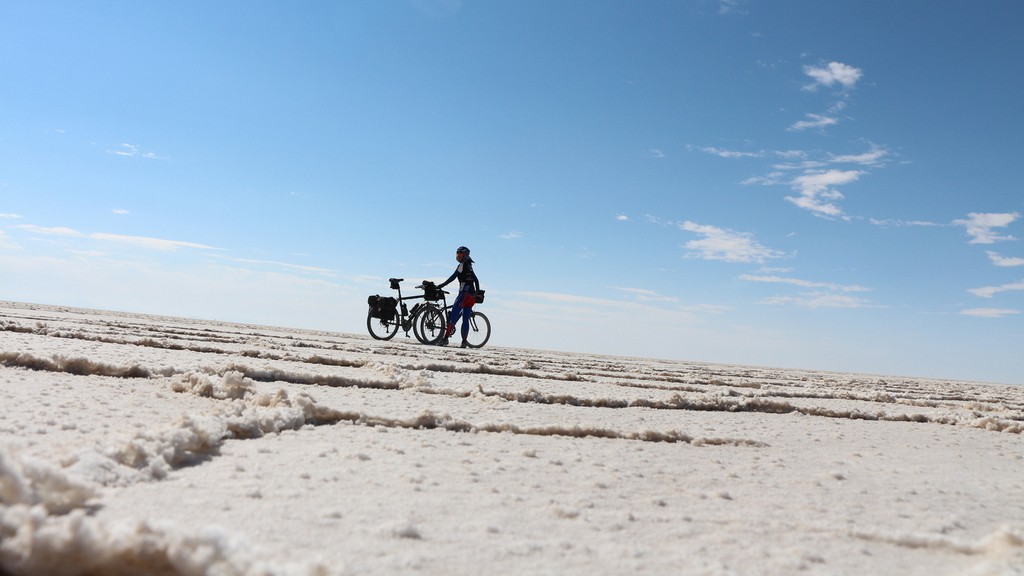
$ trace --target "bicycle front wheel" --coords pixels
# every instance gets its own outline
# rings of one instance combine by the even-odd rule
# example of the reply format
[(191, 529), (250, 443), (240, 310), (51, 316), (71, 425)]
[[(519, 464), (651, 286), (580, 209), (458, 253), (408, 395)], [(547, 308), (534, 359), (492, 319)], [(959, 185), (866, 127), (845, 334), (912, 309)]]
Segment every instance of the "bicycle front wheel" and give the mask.
[(432, 304), (426, 304), (417, 311), (412, 319), (413, 331), (416, 338), (420, 343), (425, 344), (428, 342), (423, 332), (423, 323), (424, 321), (423, 316), (436, 309), (436, 306)]
[(426, 344), (436, 344), (444, 336), (447, 326), (447, 318), (443, 311), (438, 307), (433, 306), (423, 309), (418, 315), (414, 332), (421, 343)]
[(474, 311), (469, 320), (470, 326), (466, 340), (469, 348), (482, 348), (488, 341), (491, 334), (491, 326), (489, 320), (484, 314)]
[(385, 320), (368, 315), (367, 320), (367, 327), (370, 334), (374, 339), (381, 340), (388, 340), (394, 337), (398, 330), (400, 321), (396, 318), (391, 320)]

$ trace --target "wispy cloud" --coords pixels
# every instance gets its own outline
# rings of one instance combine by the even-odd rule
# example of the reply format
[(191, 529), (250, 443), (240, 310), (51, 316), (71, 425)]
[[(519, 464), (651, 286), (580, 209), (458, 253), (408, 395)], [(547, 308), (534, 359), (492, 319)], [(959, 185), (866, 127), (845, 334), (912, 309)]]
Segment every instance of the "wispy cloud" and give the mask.
[(13, 219), (22, 218), (22, 216), (18, 214), (8, 213), (0, 213), (0, 218), (9, 219)]
[(992, 286), (969, 289), (969, 292), (977, 296), (984, 298), (991, 298), (996, 294), (1003, 292), (1020, 290), (1024, 290), (1024, 281), (1021, 281), (1013, 283), (1005, 284), (998, 286)]
[(780, 184), (784, 182), (787, 175), (784, 171), (774, 171), (762, 176), (756, 176), (748, 178), (742, 181), (741, 184), (746, 185), (756, 185), (771, 186)]
[(1021, 313), (1021, 311), (1012, 309), (990, 308), (974, 308), (972, 309), (966, 309), (961, 311), (960, 314), (970, 316), (988, 318), (1000, 318)]
[(869, 308), (878, 306), (864, 299), (841, 294), (819, 292), (805, 294), (798, 296), (780, 296), (764, 299), (763, 303), (774, 305), (788, 305), (812, 308)]
[(324, 268), (305, 265), (300, 265), (276, 261), (267, 260), (236, 258), (231, 258), (230, 261), (246, 264), (266, 265), (322, 275), (329, 276), (334, 276), (337, 274), (332, 270)]
[(0, 249), (9, 249), (18, 248), (18, 246), (8, 241), (8, 237), (4, 231), (0, 229)]
[(686, 221), (678, 226), (683, 230), (703, 236), (702, 239), (689, 241), (683, 246), (690, 251), (692, 256), (708, 260), (717, 260), (729, 262), (744, 263), (756, 262), (761, 263), (768, 259), (779, 258), (783, 256), (782, 252), (770, 249), (760, 244), (754, 240), (751, 234)]
[(615, 219), (618, 221), (622, 222), (629, 221), (630, 219), (628, 215), (622, 214), (618, 214)]
[(715, 147), (703, 147), (699, 149), (704, 152), (724, 158), (746, 158), (748, 157), (757, 158), (765, 156), (763, 152), (753, 152), (728, 150)]
[(204, 250), (223, 250), (223, 249), (189, 241), (171, 240), (148, 237), (124, 235), (104, 233), (95, 233), (87, 235), (90, 238), (100, 240), (117, 242), (160, 251), (175, 251), (181, 248), (190, 248)]
[(906, 220), (894, 219), (881, 219), (871, 218), (867, 221), (873, 225), (883, 227), (931, 227), (944, 226), (943, 224), (927, 221)]
[(122, 215), (126, 215), (130, 213), (128, 210), (124, 209), (113, 209), (112, 212), (113, 214)]
[(204, 250), (224, 250), (215, 247), (193, 242), (177, 240), (171, 240), (149, 237), (102, 233), (95, 233), (85, 234), (75, 229), (64, 227), (43, 227), (25, 224), (17, 227), (36, 234), (71, 237), (82, 237), (96, 240), (117, 242), (160, 251), (175, 251), (181, 248), (190, 248)]
[(518, 293), (532, 300), (552, 302), (567, 305), (578, 305), (608, 307), (618, 307), (630, 305), (636, 305), (625, 301), (602, 298), (597, 298), (570, 294), (547, 292), (530, 291)]
[(126, 157), (137, 157), (147, 159), (165, 159), (167, 158), (152, 152), (144, 151), (137, 145), (125, 143), (121, 143), (117, 148), (111, 150), (107, 150), (107, 153), (117, 156)]
[(660, 159), (667, 157), (662, 150), (655, 148), (651, 148), (653, 149), (649, 149), (649, 156), (653, 158)]
[(519, 292), (514, 294), (537, 306), (545, 306), (554, 305), (558, 307), (569, 306), (588, 309), (588, 318), (591, 313), (599, 315), (617, 311), (632, 314), (639, 312), (653, 313), (662, 316), (666, 313), (682, 314), (686, 317), (691, 317), (695, 314), (722, 314), (728, 307), (712, 304), (680, 304), (677, 298), (663, 295), (646, 289), (632, 288), (613, 288), (631, 296), (627, 299), (598, 298), (573, 294), (537, 291)]
[(801, 131), (809, 129), (822, 128), (837, 124), (838, 120), (833, 117), (810, 113), (806, 113), (805, 120), (798, 121), (788, 127), (787, 131)]
[(857, 170), (833, 170), (806, 173), (793, 179), (791, 183), (793, 189), (799, 192), (799, 196), (787, 196), (786, 200), (801, 208), (806, 209), (818, 215), (828, 217), (842, 217), (842, 210), (831, 201), (840, 200), (845, 196), (833, 187), (855, 182), (864, 172)]
[(640, 288), (635, 288), (613, 287), (613, 289), (635, 297), (638, 301), (645, 302), (670, 302), (674, 303), (679, 301), (677, 297), (668, 296), (660, 294), (652, 290)]
[(884, 148), (873, 145), (869, 151), (861, 154), (839, 155), (831, 155), (831, 162), (836, 163), (847, 163), (858, 164), (866, 166), (878, 166), (889, 155), (889, 151)]
[(44, 227), (28, 224), (16, 226), (20, 229), (26, 230), (33, 233), (45, 235), (68, 236), (81, 236), (82, 233), (74, 229), (63, 227)]
[(842, 63), (833, 61), (823, 66), (804, 66), (804, 73), (813, 79), (813, 83), (805, 86), (804, 89), (813, 91), (822, 86), (829, 87), (838, 85), (845, 89), (851, 88), (862, 78), (863, 74), (861, 69)]
[(1015, 211), (1011, 213), (969, 213), (966, 219), (954, 220), (952, 224), (965, 227), (968, 235), (971, 236), (970, 244), (991, 244), (999, 241), (1014, 240), (1014, 236), (1006, 235), (1000, 235), (992, 229), (997, 228), (1005, 228), (1018, 219), (1021, 215)]
[(522, 233), (515, 231), (511, 231), (498, 236), (502, 239), (518, 239), (522, 237)]
[(986, 253), (995, 266), (1004, 267), (1009, 267), (1024, 266), (1024, 258), (1016, 257), (1005, 257), (993, 251), (989, 251)]
[(692, 146), (687, 147), (691, 150), (696, 150), (724, 158), (734, 159), (735, 158), (757, 158), (774, 157), (789, 160), (795, 160), (807, 157), (807, 152), (800, 150), (779, 150), (767, 151), (763, 150), (751, 151), (725, 149), (713, 146), (704, 146), (700, 147)]
[(830, 290), (842, 292), (864, 292), (869, 291), (872, 289), (857, 285), (842, 285), (830, 283), (814, 281), (770, 275), (758, 275), (744, 274), (740, 276), (740, 280), (755, 282), (789, 284), (807, 288), (824, 288)]
[(741, 9), (742, 0), (718, 0), (719, 8), (718, 13), (723, 15), (728, 14), (745, 14), (746, 12)]

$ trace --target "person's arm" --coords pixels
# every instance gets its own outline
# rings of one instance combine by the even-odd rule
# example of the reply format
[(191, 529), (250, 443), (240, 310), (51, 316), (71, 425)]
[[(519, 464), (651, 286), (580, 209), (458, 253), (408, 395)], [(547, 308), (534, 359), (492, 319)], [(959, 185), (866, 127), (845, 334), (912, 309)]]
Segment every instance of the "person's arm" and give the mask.
[(456, 270), (449, 278), (442, 283), (437, 286), (439, 289), (442, 288), (450, 283), (455, 279), (457, 278), (458, 274), (458, 270)]

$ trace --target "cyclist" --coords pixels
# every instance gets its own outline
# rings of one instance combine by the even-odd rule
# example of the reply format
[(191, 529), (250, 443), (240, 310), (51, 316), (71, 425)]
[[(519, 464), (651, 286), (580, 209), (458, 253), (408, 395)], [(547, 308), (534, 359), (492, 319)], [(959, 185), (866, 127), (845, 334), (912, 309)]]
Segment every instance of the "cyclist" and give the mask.
[(448, 345), (448, 338), (454, 334), (456, 321), (462, 318), (461, 331), (463, 348), (468, 347), (467, 338), (470, 327), (469, 323), (476, 294), (479, 289), (479, 281), (473, 269), (473, 261), (471, 257), (469, 248), (461, 245), (456, 251), (456, 259), (459, 263), (455, 271), (448, 279), (437, 287), (442, 288), (456, 279), (458, 279), (460, 287), (458, 294), (454, 300), (449, 318), (445, 336), (439, 341), (439, 345), (444, 346)]

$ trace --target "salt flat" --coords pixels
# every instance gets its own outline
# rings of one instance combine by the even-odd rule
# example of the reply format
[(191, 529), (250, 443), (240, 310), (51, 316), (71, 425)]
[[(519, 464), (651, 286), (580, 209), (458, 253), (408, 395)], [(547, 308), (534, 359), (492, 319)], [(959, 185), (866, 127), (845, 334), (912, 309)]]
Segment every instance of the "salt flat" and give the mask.
[(7, 574), (762, 574), (1024, 574), (1024, 387), (1019, 386), (601, 356), (494, 347), (475, 350), (423, 346), (401, 335), (386, 343), (365, 336), (0, 302), (0, 573)]

